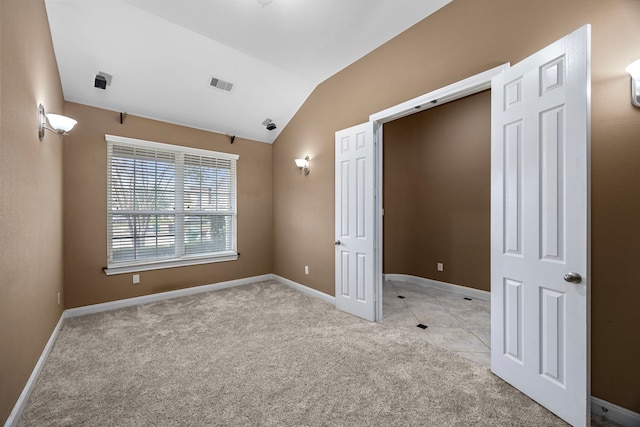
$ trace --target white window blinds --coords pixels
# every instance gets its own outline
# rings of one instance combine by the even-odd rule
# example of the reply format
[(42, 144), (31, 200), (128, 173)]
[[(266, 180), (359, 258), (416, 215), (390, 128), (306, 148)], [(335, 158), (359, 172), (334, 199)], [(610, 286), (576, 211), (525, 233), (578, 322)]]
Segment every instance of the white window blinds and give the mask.
[(236, 161), (239, 156), (107, 135), (108, 155), (108, 213), (108, 257), (109, 269), (113, 266), (140, 264), (194, 258), (215, 258), (236, 253)]

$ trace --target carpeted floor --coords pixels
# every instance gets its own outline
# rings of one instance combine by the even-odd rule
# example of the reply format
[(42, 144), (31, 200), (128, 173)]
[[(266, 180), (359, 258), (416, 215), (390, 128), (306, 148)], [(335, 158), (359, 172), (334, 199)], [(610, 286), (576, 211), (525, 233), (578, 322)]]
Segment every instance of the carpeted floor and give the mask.
[(364, 321), (338, 311), (331, 305), (275, 282), (263, 282), (233, 288), (66, 320), (62, 330), (19, 422), (19, 426), (317, 426), (325, 425), (362, 426), (560, 426), (566, 424), (482, 367), (447, 351), (414, 340), (410, 334), (394, 328)]

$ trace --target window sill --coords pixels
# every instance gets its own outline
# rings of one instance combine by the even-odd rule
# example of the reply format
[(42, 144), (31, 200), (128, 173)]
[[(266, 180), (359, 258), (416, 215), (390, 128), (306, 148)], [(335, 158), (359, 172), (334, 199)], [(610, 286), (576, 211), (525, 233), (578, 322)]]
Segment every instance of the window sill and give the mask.
[(116, 264), (103, 269), (106, 275), (112, 275), (129, 273), (145, 271), (188, 266), (238, 260), (238, 254), (234, 252), (224, 254), (210, 257), (187, 258), (145, 262)]

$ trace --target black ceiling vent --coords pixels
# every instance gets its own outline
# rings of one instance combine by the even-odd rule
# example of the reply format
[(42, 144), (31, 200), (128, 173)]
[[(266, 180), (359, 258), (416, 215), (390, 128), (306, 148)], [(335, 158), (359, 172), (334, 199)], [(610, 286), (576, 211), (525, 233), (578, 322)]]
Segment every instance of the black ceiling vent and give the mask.
[(210, 80), (210, 86), (214, 87), (215, 88), (226, 92), (230, 92), (233, 90), (234, 84), (214, 77), (213, 76)]

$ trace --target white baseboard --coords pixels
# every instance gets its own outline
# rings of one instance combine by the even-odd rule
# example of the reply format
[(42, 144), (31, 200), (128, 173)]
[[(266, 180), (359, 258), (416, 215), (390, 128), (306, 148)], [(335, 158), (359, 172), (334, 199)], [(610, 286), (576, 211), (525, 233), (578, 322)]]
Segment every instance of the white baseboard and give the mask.
[(298, 283), (280, 276), (274, 274), (273, 279), (282, 283), (292, 288), (309, 295), (314, 297), (319, 298), (331, 304), (335, 305), (335, 297), (332, 296), (317, 290)]
[(591, 412), (596, 415), (602, 416), (606, 419), (626, 427), (640, 427), (640, 414), (614, 404), (592, 396), (591, 399)]
[(424, 286), (427, 286), (445, 290), (451, 292), (484, 300), (490, 301), (490, 292), (473, 288), (453, 284), (420, 277), (402, 274), (384, 274), (384, 280), (408, 282)]
[(213, 284), (198, 286), (182, 289), (137, 297), (104, 303), (69, 309), (65, 310), (65, 317), (68, 318), (109, 311), (121, 308), (165, 300), (185, 296), (208, 292), (251, 283), (273, 279), (273, 274), (265, 274), (267, 275), (256, 276)]
[(54, 345), (65, 318), (65, 313), (63, 312), (43, 350), (29, 378), (12, 411), (4, 424), (5, 427), (13, 427), (17, 425), (21, 415), (32, 392), (35, 384), (43, 368)]

